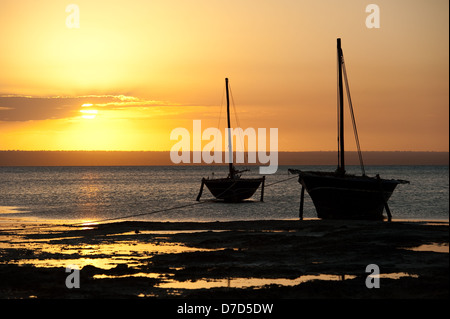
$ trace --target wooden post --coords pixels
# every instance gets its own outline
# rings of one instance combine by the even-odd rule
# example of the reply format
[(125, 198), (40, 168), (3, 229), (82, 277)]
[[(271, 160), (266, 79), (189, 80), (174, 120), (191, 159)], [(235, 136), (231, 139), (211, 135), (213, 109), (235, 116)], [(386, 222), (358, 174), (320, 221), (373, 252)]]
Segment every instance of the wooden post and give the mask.
[(204, 178), (202, 178), (202, 181), (200, 190), (198, 195), (196, 199), (196, 201), (199, 201), (203, 191), (204, 183)]
[(388, 205), (386, 201), (384, 203), (384, 207), (386, 211), (388, 218), (388, 222), (391, 222), (392, 218), (392, 216)]
[(261, 194), (260, 201), (263, 202), (264, 200), (264, 194), (265, 180), (265, 176), (263, 176), (262, 186), (261, 190)]
[(384, 192), (382, 186), (381, 179), (379, 175), (380, 174), (376, 174), (376, 176), (380, 190), (380, 193), (384, 203), (384, 207), (386, 211), (388, 218), (388, 222), (391, 222), (392, 220), (392, 215), (390, 210), (386, 199), (384, 195)]
[(303, 220), (303, 214), (304, 198), (304, 187), (302, 184), (301, 193), (300, 201), (299, 216), (300, 220)]

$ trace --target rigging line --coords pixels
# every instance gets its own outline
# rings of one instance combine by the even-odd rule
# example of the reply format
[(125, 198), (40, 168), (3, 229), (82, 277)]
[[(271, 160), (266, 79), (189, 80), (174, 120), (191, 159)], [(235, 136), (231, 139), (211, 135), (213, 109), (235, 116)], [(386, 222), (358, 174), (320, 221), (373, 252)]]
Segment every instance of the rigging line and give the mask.
[(351, 98), (347, 75), (346, 68), (344, 61), (344, 57), (342, 55), (343, 67), (343, 71), (346, 89), (348, 102), (350, 110), (352, 121), (353, 129), (357, 146), (358, 154), (361, 168), (362, 172), (362, 175), (365, 176), (365, 170), (363, 162), (362, 154), (357, 130), (356, 122), (353, 108)]
[(298, 178), (298, 176), (296, 175), (291, 177), (290, 177), (283, 180), (282, 180), (275, 182), (265, 185), (265, 187), (267, 187), (280, 183), (287, 181), (291, 179)]
[[(242, 148), (242, 150), (244, 153), (244, 162), (247, 163), (248, 161), (248, 156), (246, 151), (245, 153), (245, 147), (243, 135), (241, 133), (242, 127), (241, 127), (240, 122), (238, 118), (236, 109), (234, 99), (231, 88), (231, 86), (229, 86), (229, 90), (232, 104), (234, 112), (236, 123), (238, 128), (241, 128), (241, 130), (238, 131), (238, 133)], [(236, 146), (236, 157), (237, 155), (237, 144)]]
[[(238, 113), (236, 110), (236, 105), (234, 102), (233, 92), (231, 91), (231, 87), (230, 89), (231, 101), (233, 105), (234, 115), (234, 116), (236, 120), (237, 128), (238, 126), (241, 130), (238, 131), (240, 141), (241, 141), (242, 148), (242, 152), (244, 152), (244, 162), (247, 163), (248, 163), (248, 147), (247, 149), (247, 153), (245, 150), (245, 142), (243, 134), (243, 129), (239, 120)], [(236, 148), (236, 153), (237, 151), (237, 146)]]
[(234, 113), (237, 126), (238, 127), (240, 127), (239, 118), (238, 120), (236, 108), (235, 106), (234, 97), (232, 92), (231, 85), (229, 85), (229, 91), (231, 99), (231, 105), (232, 103)]
[[(338, 161), (338, 168), (341, 167), (340, 158), (340, 151), (341, 153), (340, 146), (340, 107), (339, 88), (339, 83), (337, 82), (336, 81), (337, 85), (337, 91), (336, 89), (337, 95), (337, 147), (338, 153), (337, 151)], [(339, 63), (341, 63), (339, 56), (338, 55), (337, 62), (337, 68), (336, 73), (337, 71), (337, 75), (339, 78)]]
[[(70, 224), (55, 224), (39, 226), (16, 228), (4, 229), (0, 230), (0, 233), (21, 230), (29, 230), (38, 228), (41, 229), (50, 228), (59, 226), (70, 227), (85, 226), (91, 224), (98, 224), (103, 223), (107, 221), (111, 221), (125, 219), (147, 215), (155, 214), (161, 212), (175, 210), (183, 208), (190, 207), (207, 203), (212, 202), (210, 198), (209, 200), (205, 200), (193, 203), (185, 204), (171, 207), (150, 212), (144, 213), (135, 214), (124, 216), (93, 221), (80, 223), (81, 222)], [(293, 176), (286, 179), (278, 181), (265, 185), (265, 187), (269, 187), (276, 184), (284, 182), (297, 177), (298, 176)], [(235, 183), (231, 184), (223, 193), (229, 190)]]
[[(225, 95), (226, 89), (226, 88), (224, 85), (222, 92), (222, 96), (220, 106), (219, 116), (218, 121), (217, 128), (220, 132), (220, 126), (222, 113), (224, 102)], [(218, 145), (218, 139), (215, 138), (214, 141), (214, 150), (216, 150)], [(220, 142), (220, 150), (222, 153), (222, 145)]]
[(222, 96), (221, 100), (219, 116), (217, 128), (220, 130), (220, 128), (221, 116), (223, 107), (226, 88), (224, 87), (222, 92)]

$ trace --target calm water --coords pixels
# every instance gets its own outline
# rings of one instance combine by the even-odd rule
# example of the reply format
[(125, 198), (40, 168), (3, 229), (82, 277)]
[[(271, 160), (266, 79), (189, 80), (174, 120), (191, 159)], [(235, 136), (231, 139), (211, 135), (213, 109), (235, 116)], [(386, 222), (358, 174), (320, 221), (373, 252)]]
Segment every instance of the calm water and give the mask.
[[(146, 167), (0, 167), (0, 221), (15, 220), (21, 218), (33, 220), (39, 219), (54, 220), (101, 220), (138, 214), (142, 215), (126, 220), (189, 221), (213, 221), (261, 219), (292, 219), (298, 217), (300, 186), (295, 178), (270, 186), (274, 182), (281, 181), (293, 176), (287, 174), (287, 168), (296, 168), (308, 170), (334, 170), (334, 167), (320, 166), (280, 166), (277, 173), (266, 177), (265, 203), (259, 202), (260, 191), (249, 201), (239, 204), (226, 203), (210, 201), (199, 205), (155, 213), (156, 211), (194, 203), (200, 187), (202, 177), (210, 176), (213, 171), (217, 177), (226, 175), (227, 167), (193, 166), (150, 166)], [(368, 166), (365, 170), (370, 177), (379, 172), (382, 178), (396, 178), (409, 180), (411, 184), (398, 186), (389, 202), (394, 219), (449, 220), (449, 166)], [(304, 217), (317, 217), (312, 202), (306, 194)], [(205, 188), (202, 199), (213, 199), (209, 191)], [(358, 174), (358, 167), (350, 167), (348, 170)], [(253, 168), (251, 173), (245, 176), (251, 176), (257, 174), (257, 168)]]

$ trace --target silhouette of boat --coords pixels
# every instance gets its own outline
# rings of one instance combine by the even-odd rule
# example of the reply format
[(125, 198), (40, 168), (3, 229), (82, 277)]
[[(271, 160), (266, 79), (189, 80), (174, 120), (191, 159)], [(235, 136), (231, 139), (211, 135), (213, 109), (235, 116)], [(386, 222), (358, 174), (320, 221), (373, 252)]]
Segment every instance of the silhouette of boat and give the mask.
[[(390, 222), (392, 216), (387, 203), (397, 185), (409, 183), (408, 181), (396, 179), (381, 179), (377, 173), (376, 177), (366, 177), (356, 126), (350, 94), (340, 37), (337, 41), (338, 75), (338, 89), (339, 93), (338, 106), (338, 155), (338, 166), (336, 172), (304, 171), (290, 168), (288, 172), (300, 175), (298, 181), (302, 185), (300, 203), (300, 218), (303, 219), (304, 190), (306, 189), (314, 204), (318, 217), (324, 219), (383, 219), (383, 209), (385, 209)], [(350, 110), (362, 173), (362, 176), (351, 175), (346, 173), (345, 166), (343, 96), (343, 77), (345, 82), (348, 103)]]
[[(204, 185), (208, 188), (212, 195), (217, 198), (229, 202), (239, 202), (252, 197), (261, 184), (262, 184), (260, 201), (263, 201), (264, 191), (265, 176), (258, 178), (241, 178), (242, 173), (249, 170), (236, 170), (233, 164), (233, 151), (231, 134), (228, 134), (229, 138), (228, 145), (228, 150), (230, 155), (229, 162), (229, 172), (227, 178), (202, 178), (201, 188), (196, 200), (199, 201), (202, 194)], [(231, 129), (230, 116), (230, 106), (228, 77), (225, 79), (226, 89), (227, 111), (227, 129)]]

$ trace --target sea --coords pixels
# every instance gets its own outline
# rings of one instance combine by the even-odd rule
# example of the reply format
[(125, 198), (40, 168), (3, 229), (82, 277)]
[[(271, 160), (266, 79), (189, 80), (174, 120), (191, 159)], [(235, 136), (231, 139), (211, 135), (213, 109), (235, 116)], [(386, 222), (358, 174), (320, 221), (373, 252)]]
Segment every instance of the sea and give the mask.
[[(227, 166), (180, 166), (61, 167), (0, 167), (0, 223), (15, 221), (22, 222), (61, 222), (72, 223), (85, 222), (138, 221), (193, 221), (197, 222), (282, 219), (287, 220), (298, 219), (301, 186), (296, 176), (288, 174), (288, 168), (307, 170), (333, 171), (335, 166), (279, 166), (276, 173), (266, 176), (264, 195), (264, 201), (260, 201), (260, 188), (251, 199), (241, 203), (226, 203), (215, 200), (205, 187), (200, 202), (196, 201), (203, 177), (225, 177), (227, 173)], [(382, 178), (409, 180), (410, 184), (399, 184), (388, 203), (394, 220), (449, 220), (449, 166), (366, 166), (366, 175), (373, 176), (379, 174)], [(316, 218), (316, 213), (311, 199), (305, 193), (304, 218)], [(253, 166), (245, 176), (252, 177), (258, 176), (258, 167)], [(359, 166), (349, 166), (347, 172), (358, 174)]]

